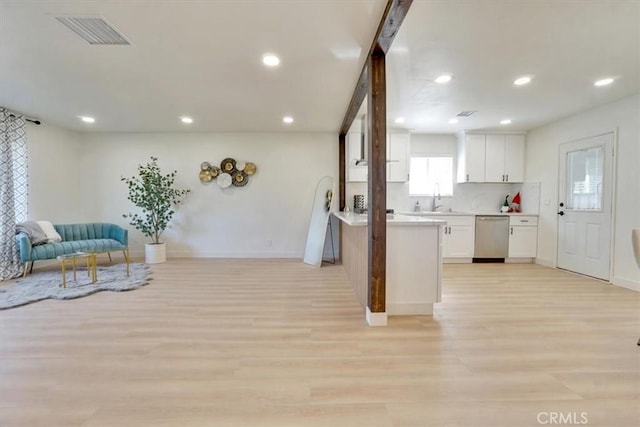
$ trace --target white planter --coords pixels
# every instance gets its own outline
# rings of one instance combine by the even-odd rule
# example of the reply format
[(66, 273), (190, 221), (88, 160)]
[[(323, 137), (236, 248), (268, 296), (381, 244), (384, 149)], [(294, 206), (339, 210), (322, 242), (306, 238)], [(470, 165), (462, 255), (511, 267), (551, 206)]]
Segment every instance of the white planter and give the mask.
[(145, 243), (145, 262), (148, 264), (162, 263), (166, 261), (166, 243), (160, 243), (156, 244), (150, 243)]

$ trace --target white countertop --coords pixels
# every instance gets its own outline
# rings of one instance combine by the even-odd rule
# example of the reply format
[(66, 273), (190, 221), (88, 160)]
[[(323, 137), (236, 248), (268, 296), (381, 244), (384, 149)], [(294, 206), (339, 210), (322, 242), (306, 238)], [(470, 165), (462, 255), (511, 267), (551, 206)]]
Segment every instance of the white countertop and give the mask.
[(418, 212), (400, 212), (397, 214), (403, 215), (424, 217), (433, 216), (469, 216), (484, 215), (519, 216), (538, 216), (538, 214), (524, 213), (517, 213), (513, 212), (509, 213), (505, 213), (494, 211), (487, 211), (465, 212), (456, 211), (450, 212), (445, 211), (443, 212), (435, 211), (437, 212), (427, 211), (422, 211)]
[[(389, 214), (387, 216), (387, 226), (439, 226), (447, 223), (444, 221), (417, 215)], [(368, 214), (362, 214), (339, 212), (335, 212), (332, 214), (345, 223), (351, 226), (368, 226)]]

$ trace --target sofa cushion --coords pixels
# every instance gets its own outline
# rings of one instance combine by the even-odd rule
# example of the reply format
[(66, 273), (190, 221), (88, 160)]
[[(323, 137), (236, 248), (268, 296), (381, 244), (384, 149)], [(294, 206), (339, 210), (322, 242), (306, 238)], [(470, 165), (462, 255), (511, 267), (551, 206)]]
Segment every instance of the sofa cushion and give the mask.
[(30, 241), (33, 246), (49, 242), (46, 235), (36, 221), (25, 221), (16, 225), (16, 233), (24, 232), (28, 236)]
[(64, 241), (57, 243), (49, 243), (33, 247), (31, 251), (31, 260), (53, 259), (61, 255), (84, 251), (91, 252), (103, 252), (119, 250), (124, 250), (127, 248), (115, 239), (91, 239), (87, 240)]
[(36, 221), (46, 235), (49, 243), (59, 242), (63, 241), (60, 235), (56, 230), (51, 222), (47, 221)]

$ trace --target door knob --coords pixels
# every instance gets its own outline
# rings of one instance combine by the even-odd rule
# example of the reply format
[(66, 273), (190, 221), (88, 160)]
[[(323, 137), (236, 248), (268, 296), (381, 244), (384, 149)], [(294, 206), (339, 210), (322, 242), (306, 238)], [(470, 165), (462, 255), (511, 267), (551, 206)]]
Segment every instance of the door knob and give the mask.
[(564, 211), (560, 211), (559, 210), (558, 215), (563, 216), (565, 214)]

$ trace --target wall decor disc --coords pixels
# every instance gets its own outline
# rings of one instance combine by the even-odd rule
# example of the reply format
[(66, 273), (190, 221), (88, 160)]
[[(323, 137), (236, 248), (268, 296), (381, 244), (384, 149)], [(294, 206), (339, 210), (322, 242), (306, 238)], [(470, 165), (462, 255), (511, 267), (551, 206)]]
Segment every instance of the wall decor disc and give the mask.
[(218, 176), (217, 181), (218, 185), (222, 188), (226, 188), (230, 186), (232, 182), (232, 178), (230, 174), (226, 173), (222, 173)]
[(213, 178), (211, 172), (208, 170), (201, 170), (199, 174), (199, 178), (201, 182), (210, 182)]
[(248, 175), (252, 175), (256, 173), (257, 168), (255, 164), (251, 162), (247, 162), (244, 168), (244, 172)]
[(211, 166), (210, 163), (205, 161), (201, 163), (201, 170), (204, 171), (210, 169)]
[(236, 170), (235, 169), (236, 162), (234, 159), (230, 158), (226, 158), (221, 162), (220, 169), (225, 173), (231, 173)]
[(212, 179), (216, 179), (221, 173), (221, 169), (216, 166), (211, 166), (209, 169), (209, 171), (212, 177)]
[(241, 171), (235, 171), (232, 175), (232, 185), (239, 187), (245, 186), (248, 182), (249, 180), (248, 176), (243, 172)]
[(238, 171), (243, 171), (245, 169), (246, 163), (243, 161), (237, 161), (235, 166)]

